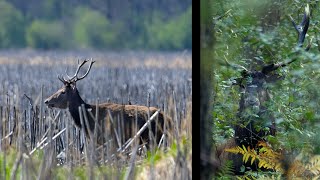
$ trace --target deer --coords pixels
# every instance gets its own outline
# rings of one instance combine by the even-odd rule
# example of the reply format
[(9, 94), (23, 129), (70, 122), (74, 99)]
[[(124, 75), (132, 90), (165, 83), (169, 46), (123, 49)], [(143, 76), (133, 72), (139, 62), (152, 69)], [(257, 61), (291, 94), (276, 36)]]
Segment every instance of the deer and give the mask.
[[(85, 60), (80, 63), (78, 61), (78, 66), (74, 75), (71, 78), (68, 74), (66, 79), (64, 76), (58, 75), (58, 79), (63, 83), (63, 87), (43, 101), (49, 108), (68, 109), (75, 125), (84, 131), (87, 138), (92, 140), (93, 132), (97, 134), (97, 145), (103, 145), (106, 141), (104, 132), (105, 133), (110, 136), (115, 146), (120, 146), (131, 140), (134, 134), (145, 125), (149, 117), (158, 112), (157, 118), (148, 125), (148, 128), (140, 133), (140, 145), (144, 143), (148, 146), (154, 139), (150, 139), (149, 130), (150, 130), (155, 138), (157, 145), (160, 141), (162, 136), (166, 136), (166, 130), (164, 126), (166, 121), (169, 128), (170, 124), (170, 117), (167, 116), (159, 109), (155, 107), (150, 107), (138, 105), (109, 103), (96, 104), (96, 105), (87, 103), (82, 99), (76, 86), (77, 82), (85, 78), (89, 73), (95, 61), (91, 60), (88, 68), (86, 72), (82, 77), (78, 75), (80, 70), (89, 60)], [(122, 133), (117, 137), (116, 129), (119, 129), (118, 124), (120, 124), (120, 130)], [(81, 118), (82, 113), (85, 118)]]
[[(292, 63), (297, 61), (300, 53), (309, 51), (311, 44), (309, 42), (305, 48), (302, 48), (306, 37), (310, 22), (310, 13), (309, 4), (305, 8), (303, 19), (299, 25), (297, 25), (294, 19), (290, 16), (289, 17), (293, 26), (297, 32), (298, 38), (298, 42), (293, 52), (295, 56), (291, 60), (275, 63), (267, 64), (263, 64), (260, 69), (248, 69), (242, 66), (229, 63), (226, 59), (226, 64), (236, 69), (241, 70), (241, 77), (232, 80), (232, 86), (239, 86), (239, 92), (240, 96), (239, 107), (237, 114), (238, 122), (233, 128), (235, 133), (235, 136), (227, 141), (227, 142), (216, 147), (214, 150), (216, 157), (219, 161), (219, 166), (223, 165), (228, 160), (233, 160), (234, 173), (238, 175), (243, 175), (244, 171), (241, 171), (241, 166), (245, 165), (253, 170), (257, 170), (257, 162), (253, 163), (244, 163), (242, 160), (242, 155), (238, 154), (232, 154), (223, 150), (237, 146), (242, 147), (249, 147), (252, 149), (259, 149), (258, 144), (259, 141), (266, 141), (266, 135), (276, 136), (277, 130), (275, 120), (271, 113), (268, 112), (268, 108), (264, 105), (271, 100), (271, 96), (267, 87), (266, 84), (270, 84), (285, 78), (276, 72), (277, 70), (290, 65)], [(268, 127), (268, 131), (260, 130), (263, 128), (257, 129), (254, 127)], [(283, 165), (284, 169), (287, 170), (288, 166), (284, 160)]]

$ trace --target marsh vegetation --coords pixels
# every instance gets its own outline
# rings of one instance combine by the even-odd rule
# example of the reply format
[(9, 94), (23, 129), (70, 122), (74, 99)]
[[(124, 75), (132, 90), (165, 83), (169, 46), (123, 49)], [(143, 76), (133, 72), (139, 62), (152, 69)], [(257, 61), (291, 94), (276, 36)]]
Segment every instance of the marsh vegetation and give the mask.
[[(0, 52), (0, 105), (0, 178), (20, 178), (24, 179), (45, 178), (63, 179), (75, 177), (81, 179), (132, 179), (132, 177), (146, 178), (153, 177), (158, 178), (162, 177), (172, 178), (177, 177), (191, 179), (191, 159), (192, 155), (191, 144), (191, 134), (192, 130), (191, 123), (192, 108), (191, 99), (192, 92), (191, 83), (191, 52), (164, 53), (154, 52), (150, 53), (129, 51), (125, 52), (95, 52), (91, 51), (77, 52), (50, 51), (44, 52), (24, 50), (22, 51), (4, 51)], [(77, 59), (82, 60), (86, 58), (93, 58), (96, 62), (88, 76), (76, 85), (84, 101), (92, 104), (106, 102), (111, 102), (121, 104), (130, 104), (158, 107), (172, 119), (174, 124), (174, 130), (172, 134), (172, 141), (168, 142), (167, 148), (160, 148), (156, 146), (147, 150), (142, 146), (132, 146), (129, 150), (121, 154), (108, 153), (108, 146), (96, 147), (90, 145), (90, 140), (86, 139), (83, 132), (74, 125), (72, 118), (67, 110), (49, 109), (44, 105), (44, 99), (63, 86), (56, 76), (67, 73), (72, 74), (76, 68)]]

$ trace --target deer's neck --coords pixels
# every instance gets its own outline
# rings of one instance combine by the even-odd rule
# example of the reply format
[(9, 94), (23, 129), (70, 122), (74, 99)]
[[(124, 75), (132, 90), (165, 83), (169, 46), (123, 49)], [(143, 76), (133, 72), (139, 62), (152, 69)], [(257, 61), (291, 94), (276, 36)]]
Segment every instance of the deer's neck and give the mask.
[[(76, 92), (73, 96), (71, 100), (69, 103), (68, 107), (71, 115), (75, 123), (78, 127), (82, 128), (81, 123), (80, 115), (79, 111), (79, 107), (81, 107), (83, 105), (87, 111), (86, 115), (88, 120), (89, 125), (92, 131), (94, 127), (93, 125), (92, 127), (92, 121), (91, 117), (88, 113), (88, 110), (93, 108), (93, 107), (85, 102), (80, 96), (77, 90)], [(84, 123), (85, 123), (85, 120), (83, 115), (82, 115)]]

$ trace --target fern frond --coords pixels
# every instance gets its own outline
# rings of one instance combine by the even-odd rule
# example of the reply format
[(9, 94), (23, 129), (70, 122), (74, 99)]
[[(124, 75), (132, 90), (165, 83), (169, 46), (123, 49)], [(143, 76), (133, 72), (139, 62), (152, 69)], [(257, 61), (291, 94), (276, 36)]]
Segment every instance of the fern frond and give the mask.
[(254, 161), (257, 157), (257, 154), (255, 150), (254, 149), (250, 149), (250, 147), (246, 148), (243, 144), (242, 148), (238, 146), (231, 148), (225, 149), (225, 151), (230, 152), (236, 154), (242, 154), (243, 156), (243, 162), (247, 163), (250, 157), (251, 157), (251, 163), (252, 165)]
[(233, 162), (231, 160), (227, 160), (219, 169), (219, 171), (217, 175), (219, 176), (217, 177), (227, 177), (225, 178), (233, 177), (234, 175), (233, 170), (234, 172)]
[[(243, 156), (242, 162), (247, 163), (251, 157), (251, 162), (251, 166), (255, 160), (258, 160), (258, 167), (260, 168), (271, 169), (283, 173), (284, 171), (282, 167), (282, 161), (283, 155), (278, 152), (273, 150), (271, 146), (265, 142), (258, 142), (258, 150), (252, 149), (249, 147), (242, 146), (242, 147), (238, 146), (231, 148), (225, 150), (225, 151), (236, 154), (242, 154)], [(320, 155), (314, 155), (304, 164), (300, 159), (302, 158), (297, 158), (289, 164), (289, 167), (286, 173), (289, 179), (298, 178), (319, 179), (320, 175)], [(243, 176), (242, 178), (236, 177), (239, 179), (248, 179), (248, 176)]]
[(236, 154), (241, 153), (239, 154), (244, 154), (245, 152), (241, 147), (237, 146), (236, 147), (230, 148), (225, 149), (226, 152), (230, 152)]
[(245, 175), (241, 177), (236, 176), (238, 177), (235, 177), (239, 180), (253, 180), (257, 179), (250, 175)]
[(259, 142), (258, 144), (259, 148), (259, 153), (254, 149), (249, 148), (251, 147), (246, 148), (245, 146), (242, 146), (242, 148), (238, 146), (233, 148), (227, 149), (225, 149), (225, 151), (233, 153), (238, 154), (238, 153), (243, 155), (243, 162), (247, 163), (250, 157), (251, 159), (251, 166), (255, 160), (259, 160), (258, 167), (261, 168), (272, 169), (278, 171), (282, 171), (281, 164), (280, 160), (281, 154), (273, 150), (267, 143), (263, 142)]
[(320, 175), (320, 155), (316, 155), (312, 157), (309, 162), (306, 166), (307, 171), (308, 170), (315, 175)]

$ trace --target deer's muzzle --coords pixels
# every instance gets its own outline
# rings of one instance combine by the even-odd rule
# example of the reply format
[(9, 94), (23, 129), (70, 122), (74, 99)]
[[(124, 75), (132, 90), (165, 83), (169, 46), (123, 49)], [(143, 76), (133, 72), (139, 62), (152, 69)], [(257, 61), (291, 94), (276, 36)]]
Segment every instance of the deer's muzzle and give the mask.
[(43, 102), (50, 108), (53, 108), (54, 106), (54, 104), (50, 103), (49, 99), (47, 99)]

